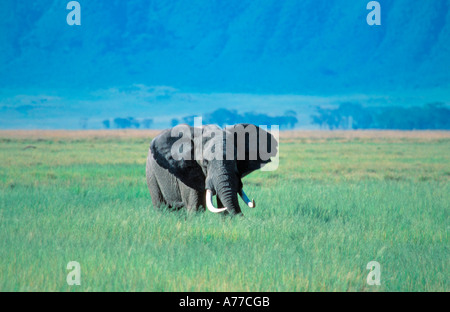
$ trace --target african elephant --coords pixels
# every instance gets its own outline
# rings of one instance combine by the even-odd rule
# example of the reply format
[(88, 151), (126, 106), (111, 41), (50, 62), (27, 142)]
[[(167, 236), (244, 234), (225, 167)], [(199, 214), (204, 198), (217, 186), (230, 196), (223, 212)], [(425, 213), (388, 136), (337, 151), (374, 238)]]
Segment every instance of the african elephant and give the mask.
[[(222, 212), (232, 215), (242, 214), (238, 201), (238, 193), (249, 207), (255, 207), (254, 199), (250, 201), (243, 189), (242, 178), (270, 162), (270, 158), (277, 154), (278, 143), (274, 135), (257, 126), (249, 124), (239, 124), (223, 129), (215, 125), (207, 125), (195, 128), (187, 125), (180, 125), (164, 131), (152, 140), (148, 154), (146, 166), (146, 173), (147, 183), (154, 208), (164, 206), (174, 209), (179, 209), (183, 207), (190, 211), (195, 211), (206, 208), (215, 213)], [(217, 209), (212, 202), (213, 195), (217, 195)]]

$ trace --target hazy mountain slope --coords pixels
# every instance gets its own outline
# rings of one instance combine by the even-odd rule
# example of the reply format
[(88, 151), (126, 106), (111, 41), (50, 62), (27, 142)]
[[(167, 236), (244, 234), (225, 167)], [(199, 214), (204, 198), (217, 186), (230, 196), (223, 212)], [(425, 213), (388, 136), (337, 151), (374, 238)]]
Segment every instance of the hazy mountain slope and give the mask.
[(248, 0), (206, 1), (136, 1), (80, 1), (82, 8), (82, 26), (70, 26), (66, 24), (66, 1), (39, 0), (25, 4), (21, 1), (5, 0), (0, 3), (0, 71), (0, 87), (29, 87), (46, 89), (59, 88), (76, 90), (142, 83), (149, 85), (164, 85), (203, 91), (259, 92), (268, 93), (340, 93), (375, 92), (429, 88), (447, 88), (450, 84), (450, 24), (449, 1), (442, 0), (424, 1), (380, 1), (382, 8), (382, 27), (371, 27), (366, 24), (366, 0), (351, 1), (345, 0), (299, 0), (281, 1), (275, 0), (253, 1)]

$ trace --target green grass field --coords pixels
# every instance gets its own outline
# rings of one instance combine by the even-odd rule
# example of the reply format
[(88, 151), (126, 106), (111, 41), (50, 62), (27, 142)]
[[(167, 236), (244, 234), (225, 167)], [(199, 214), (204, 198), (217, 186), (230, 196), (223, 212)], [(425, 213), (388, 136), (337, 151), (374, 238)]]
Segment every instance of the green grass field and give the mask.
[[(210, 213), (158, 212), (153, 209), (145, 180), (145, 162), (151, 134), (105, 135), (80, 135), (76, 132), (58, 135), (0, 132), (0, 291), (449, 291), (450, 133), (328, 133), (284, 134), (280, 144), (280, 167), (275, 172), (256, 172), (244, 179), (247, 193), (256, 200), (257, 208), (249, 209), (241, 202), (245, 218), (224, 218)], [(78, 261), (81, 266), (81, 286), (68, 286), (66, 281), (68, 261)], [(365, 266), (373, 259), (381, 264), (381, 286), (369, 286), (366, 281), (369, 271)]]

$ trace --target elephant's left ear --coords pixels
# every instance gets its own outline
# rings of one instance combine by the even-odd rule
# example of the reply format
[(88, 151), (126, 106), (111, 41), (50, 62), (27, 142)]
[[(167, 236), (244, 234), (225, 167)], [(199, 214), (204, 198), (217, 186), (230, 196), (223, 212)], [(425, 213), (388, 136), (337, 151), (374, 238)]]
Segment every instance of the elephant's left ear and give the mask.
[(278, 151), (278, 143), (274, 135), (259, 127), (252, 124), (238, 124), (231, 127), (227, 127), (226, 132), (229, 139), (232, 135), (235, 149), (235, 156), (237, 160), (237, 168), (242, 177), (246, 176), (252, 172), (261, 168), (272, 160), (269, 158), (276, 156)]
[(160, 166), (168, 171), (182, 181), (186, 185), (199, 191), (204, 190), (205, 184), (205, 178), (202, 169), (195, 159), (194, 154), (194, 144), (193, 139), (195, 129), (187, 125), (179, 125), (173, 128), (164, 131), (159, 135), (153, 139), (150, 148), (153, 157)]

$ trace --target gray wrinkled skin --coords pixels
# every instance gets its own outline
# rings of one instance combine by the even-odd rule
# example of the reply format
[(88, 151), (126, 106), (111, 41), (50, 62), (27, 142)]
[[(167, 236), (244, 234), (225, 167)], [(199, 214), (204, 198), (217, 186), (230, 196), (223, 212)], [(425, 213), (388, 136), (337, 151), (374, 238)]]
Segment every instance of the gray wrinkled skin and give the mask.
[[(214, 125), (207, 125), (200, 129), (196, 127), (196, 131), (201, 131), (201, 135), (194, 136), (194, 128), (190, 127), (191, 138), (187, 140), (189, 148), (183, 152), (192, 156), (178, 159), (172, 155), (172, 147), (183, 135), (172, 137), (171, 129), (166, 130), (152, 140), (147, 158), (146, 169), (147, 184), (151, 195), (153, 206), (157, 208), (164, 206), (174, 209), (185, 208), (190, 211), (204, 210), (206, 206), (206, 189), (210, 189), (217, 198), (217, 208), (228, 207), (226, 213), (232, 215), (241, 214), (237, 196), (238, 191), (242, 188), (242, 178), (248, 174), (267, 164), (271, 160), (263, 159), (258, 156), (250, 158), (251, 149), (259, 148), (259, 137), (266, 140), (270, 157), (276, 156), (277, 150), (277, 142), (272, 135), (255, 126), (259, 130), (257, 139), (251, 145), (248, 135), (245, 141), (245, 159), (237, 160), (235, 156), (231, 159), (226, 159), (226, 144), (233, 144), (223, 138), (233, 136), (235, 131), (241, 133), (243, 128), (249, 125), (241, 124), (230, 128), (222, 129)], [(223, 145), (223, 159), (212, 159), (209, 147), (213, 143)], [(198, 153), (199, 139), (204, 143), (202, 152)], [(221, 137), (212, 135), (211, 132), (218, 132), (225, 134)], [(231, 150), (237, 153), (237, 139)], [(239, 152), (243, 153), (241, 144)], [(198, 152), (194, 158), (196, 148)], [(186, 130), (187, 125), (183, 125)]]

